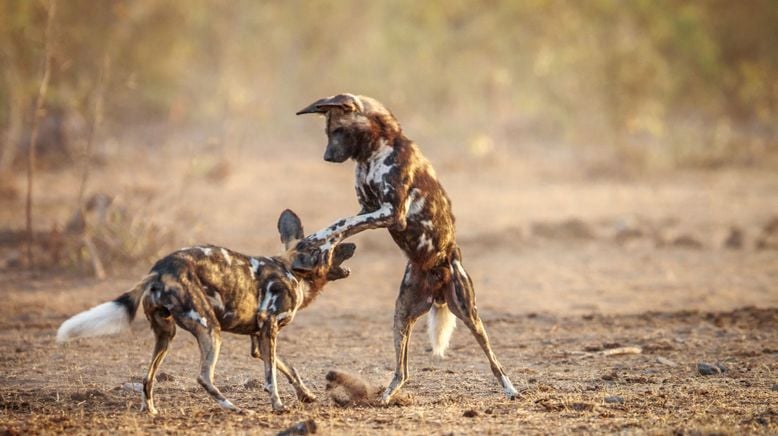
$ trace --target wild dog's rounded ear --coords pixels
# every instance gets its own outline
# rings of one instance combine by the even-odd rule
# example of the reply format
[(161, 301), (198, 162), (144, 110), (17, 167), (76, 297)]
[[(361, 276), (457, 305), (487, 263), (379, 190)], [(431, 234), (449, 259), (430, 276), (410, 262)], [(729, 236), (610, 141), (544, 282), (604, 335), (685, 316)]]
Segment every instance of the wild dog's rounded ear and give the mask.
[(335, 247), (332, 257), (332, 265), (337, 266), (354, 255), (357, 246), (353, 243), (342, 243)]
[(295, 114), (298, 115), (313, 113), (325, 113), (331, 109), (336, 108), (349, 112), (363, 111), (363, 106), (358, 97), (351, 94), (340, 94), (335, 96), (320, 99), (301, 110)]
[(301, 239), (304, 237), (303, 227), (300, 219), (294, 212), (289, 209), (285, 209), (281, 214), (278, 221), (278, 229), (282, 243), (289, 249), (290, 242)]

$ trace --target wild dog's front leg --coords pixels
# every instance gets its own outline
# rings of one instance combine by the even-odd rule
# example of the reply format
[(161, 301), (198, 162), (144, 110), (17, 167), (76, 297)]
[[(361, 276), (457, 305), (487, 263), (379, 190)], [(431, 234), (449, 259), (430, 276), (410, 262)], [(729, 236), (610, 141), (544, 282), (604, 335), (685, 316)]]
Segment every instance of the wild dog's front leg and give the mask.
[(250, 352), (251, 356), (255, 358), (259, 358), (261, 357), (260, 348), (260, 340), (258, 336), (252, 334), (251, 339), (251, 348)]
[(405, 218), (404, 214), (398, 214), (399, 209), (389, 203), (385, 203), (382, 207), (372, 212), (358, 215), (342, 219), (326, 228), (307, 237), (306, 240), (315, 243), (323, 243), (328, 242), (334, 244), (363, 231), (370, 229), (382, 228), (400, 225), (405, 226)]
[[(307, 388), (299, 374), (294, 367), (290, 365), (280, 356), (276, 356), (276, 364), (279, 371), (285, 376), (288, 381), (294, 388), (298, 398), (301, 402), (308, 403), (313, 402), (317, 400), (316, 396)], [(251, 339), (252, 344), (251, 355), (256, 358), (261, 358), (260, 347), (260, 340), (258, 336), (252, 336)]]
[(260, 353), (264, 361), (265, 371), (265, 388), (270, 394), (271, 405), (274, 411), (282, 413), (285, 409), (278, 393), (277, 382), (276, 342), (278, 328), (275, 316), (271, 315), (264, 324), (261, 334), (260, 341)]

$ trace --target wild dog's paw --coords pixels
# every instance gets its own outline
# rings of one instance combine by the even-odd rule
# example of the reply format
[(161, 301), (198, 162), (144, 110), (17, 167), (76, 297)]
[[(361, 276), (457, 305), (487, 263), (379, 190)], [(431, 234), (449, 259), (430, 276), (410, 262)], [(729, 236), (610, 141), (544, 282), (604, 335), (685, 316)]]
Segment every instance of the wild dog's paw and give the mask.
[(298, 400), (303, 403), (312, 403), (317, 401), (318, 400), (316, 396), (314, 394), (307, 390), (301, 390), (297, 392), (297, 394)]

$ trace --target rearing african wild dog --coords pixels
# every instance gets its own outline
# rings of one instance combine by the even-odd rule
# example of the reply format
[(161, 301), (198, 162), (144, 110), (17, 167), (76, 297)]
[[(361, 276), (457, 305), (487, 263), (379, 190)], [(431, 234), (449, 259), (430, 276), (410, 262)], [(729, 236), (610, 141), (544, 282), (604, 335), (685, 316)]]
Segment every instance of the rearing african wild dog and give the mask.
[(198, 382), (223, 409), (239, 411), (213, 384), (214, 371), (220, 349), (222, 331), (252, 336), (252, 355), (265, 361), (265, 389), (270, 393), (272, 408), (277, 411), (283, 410), (276, 383), (276, 368), (282, 372), (293, 386), (300, 401), (310, 402), (316, 399), (303, 383), (296, 370), (276, 355), (276, 337), (279, 329), (290, 323), (298, 310), (308, 305), (319, 294), (326, 282), (347, 277), (350, 272), (339, 265), (354, 254), (355, 244), (341, 244), (323, 252), (316, 248), (296, 244), (303, 236), (302, 223), (292, 211), (286, 210), (280, 216), (278, 226), (282, 241), (288, 250), (285, 255), (272, 257), (250, 257), (221, 247), (205, 246), (181, 249), (157, 261), (148, 275), (131, 290), (114, 300), (76, 315), (62, 323), (57, 335), (58, 342), (84, 337), (117, 333), (128, 327), (141, 303), (156, 337), (152, 360), (143, 384), (143, 408), (156, 415), (153, 397), (155, 374), (166, 355), (177, 325), (193, 334), (197, 339), (201, 354)]
[(358, 215), (340, 220), (329, 227), (306, 238), (305, 243), (318, 244), (327, 247), (364, 230), (385, 227), (409, 259), (396, 303), (394, 322), (394, 340), (396, 355), (396, 369), (393, 379), (381, 398), (386, 404), (408, 378), (407, 350), (410, 333), (416, 320), (431, 309), (428, 327), (434, 353), (442, 355), (447, 345), (455, 324), (452, 312), (469, 328), (488, 357), (493, 372), (508, 397), (514, 399), (517, 392), (493, 352), (477, 310), (472, 281), (463, 267), (461, 253), (455, 241), (455, 226), (450, 202), (433, 169), (414, 143), (405, 137), (394, 115), (377, 101), (369, 97), (341, 94), (316, 101), (296, 114), (319, 113), (325, 115), (328, 141), (324, 159), (331, 162), (344, 162), (350, 158), (356, 161), (356, 193), (362, 209)]

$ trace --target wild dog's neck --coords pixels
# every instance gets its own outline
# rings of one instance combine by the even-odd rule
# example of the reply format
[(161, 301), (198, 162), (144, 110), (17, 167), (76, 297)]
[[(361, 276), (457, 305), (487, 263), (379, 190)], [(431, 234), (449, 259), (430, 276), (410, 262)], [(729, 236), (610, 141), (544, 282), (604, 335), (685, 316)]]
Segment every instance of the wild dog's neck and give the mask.
[(406, 144), (410, 143), (409, 139), (402, 135), (399, 131), (395, 136), (371, 138), (370, 142), (364, 142), (365, 146), (360, 147), (360, 153), (353, 159), (359, 163), (366, 163), (377, 159), (386, 154), (386, 147), (396, 149), (402, 147)]
[(308, 278), (299, 278), (298, 285), (302, 294), (303, 298), (300, 308), (304, 308), (314, 300), (323, 289), (326, 282), (321, 280), (317, 280)]
[(385, 146), (394, 147), (408, 141), (404, 136), (399, 126), (395, 123), (390, 123), (377, 117), (371, 120), (371, 129), (360, 132), (357, 139), (359, 146), (353, 159), (358, 162), (363, 163), (369, 160), (381, 147)]

